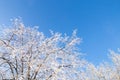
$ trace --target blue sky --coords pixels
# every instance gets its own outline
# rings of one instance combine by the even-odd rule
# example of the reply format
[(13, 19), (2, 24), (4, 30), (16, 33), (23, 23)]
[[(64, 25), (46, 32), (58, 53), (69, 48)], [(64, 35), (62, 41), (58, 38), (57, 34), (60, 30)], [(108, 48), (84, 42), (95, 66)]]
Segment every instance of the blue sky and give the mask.
[(88, 55), (85, 56), (86, 59), (95, 64), (97, 64), (102, 61), (104, 60), (108, 60), (107, 57), (108, 53), (108, 49), (118, 50), (116, 49), (120, 47), (120, 0), (0, 0), (0, 24), (9, 24), (11, 18), (15, 18), (19, 16), (23, 18), (22, 19), (25, 24), (26, 25), (33, 26), (35, 25), (40, 27), (40, 31), (42, 31), (46, 34), (50, 33), (49, 32), (49, 29), (63, 33), (66, 33), (70, 35), (74, 29), (77, 29), (78, 30), (78, 34), (77, 35), (81, 37), (83, 40), (80, 46), (81, 52), (82, 52)]

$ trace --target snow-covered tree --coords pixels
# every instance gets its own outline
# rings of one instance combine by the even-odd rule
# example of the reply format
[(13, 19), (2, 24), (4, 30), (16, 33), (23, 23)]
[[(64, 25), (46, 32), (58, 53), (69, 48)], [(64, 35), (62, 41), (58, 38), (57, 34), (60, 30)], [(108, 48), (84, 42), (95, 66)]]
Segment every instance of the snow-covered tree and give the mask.
[(101, 64), (96, 66), (93, 64), (89, 63), (88, 62), (86, 67), (85, 65), (85, 70), (82, 72), (84, 73), (83, 78), (85, 78), (81, 80), (120, 80), (120, 53), (119, 52), (117, 53), (111, 50), (110, 51), (110, 55), (109, 56), (111, 60), (110, 62), (106, 62), (100, 63)]
[(45, 36), (42, 32), (39, 31), (37, 27), (25, 27), (25, 25), (19, 19), (15, 19), (10, 27), (6, 27), (5, 29), (0, 30), (0, 74), (0, 78), (3, 79), (23, 80), (85, 80), (83, 79), (79, 79), (83, 76), (80, 76), (82, 69), (79, 68), (82, 68), (86, 62), (86, 61), (81, 59), (80, 56), (79, 48), (77, 46), (81, 41), (81, 39), (76, 36), (76, 31), (73, 31), (73, 32), (72, 36), (62, 35), (61, 33), (50, 31), (51, 36), (49, 37)]
[(8, 26), (3, 28), (3, 26), (0, 26), (0, 80), (8, 79), (17, 80), (120, 80), (120, 51), (116, 52), (110, 50), (110, 54), (109, 56), (111, 60), (111, 62), (105, 62), (98, 64), (100, 65), (95, 65), (81, 58), (81, 55), (80, 50), (78, 45), (81, 41), (81, 39), (80, 38), (76, 36), (76, 31), (73, 31), (72, 36), (67, 36), (65, 33), (64, 35), (60, 33), (56, 32), (50, 31), (50, 35), (49, 37), (44, 35), (43, 33), (39, 31), (38, 27), (25, 27), (25, 25), (18, 19), (14, 19), (12, 25), (8, 27)]

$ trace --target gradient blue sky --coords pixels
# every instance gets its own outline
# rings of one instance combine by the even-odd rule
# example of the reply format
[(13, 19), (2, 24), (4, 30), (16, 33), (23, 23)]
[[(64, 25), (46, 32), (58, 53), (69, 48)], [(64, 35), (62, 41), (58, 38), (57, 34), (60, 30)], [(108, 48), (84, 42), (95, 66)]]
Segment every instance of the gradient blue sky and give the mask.
[(120, 47), (120, 0), (0, 0), (0, 24), (8, 24), (10, 23), (10, 19), (13, 18), (20, 16), (25, 24), (26, 25), (34, 26), (35, 25), (40, 26), (40, 31), (42, 31), (46, 34), (50, 33), (49, 32), (49, 29), (60, 32), (69, 34), (72, 33), (73, 29), (78, 29), (78, 36), (80, 36), (83, 40), (80, 46), (81, 50), (81, 52), (87, 54), (85, 57), (85, 58), (95, 64), (97, 64), (102, 61), (104, 60), (108, 60), (107, 57), (108, 53), (108, 49), (118, 50), (116, 49)]

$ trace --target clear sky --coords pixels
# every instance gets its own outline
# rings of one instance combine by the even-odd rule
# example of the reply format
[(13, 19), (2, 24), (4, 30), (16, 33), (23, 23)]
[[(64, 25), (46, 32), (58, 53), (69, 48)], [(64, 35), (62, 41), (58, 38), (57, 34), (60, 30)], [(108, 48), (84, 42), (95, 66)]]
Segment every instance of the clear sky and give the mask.
[(118, 50), (116, 49), (120, 47), (120, 0), (0, 0), (0, 24), (9, 24), (11, 18), (15, 18), (19, 16), (23, 18), (22, 19), (25, 24), (26, 25), (35, 26), (33, 25), (40, 26), (40, 31), (42, 31), (46, 34), (48, 34), (49, 30), (50, 29), (54, 31), (57, 31), (62, 33), (66, 33), (70, 35), (74, 29), (77, 29), (78, 30), (78, 34), (77, 35), (81, 37), (83, 40), (80, 46), (81, 52), (86, 54), (88, 54), (84, 57), (88, 60), (94, 63), (94, 64), (98, 64), (100, 62), (104, 60), (107, 60), (108, 50), (109, 49)]

